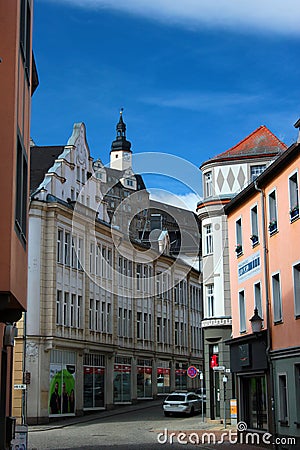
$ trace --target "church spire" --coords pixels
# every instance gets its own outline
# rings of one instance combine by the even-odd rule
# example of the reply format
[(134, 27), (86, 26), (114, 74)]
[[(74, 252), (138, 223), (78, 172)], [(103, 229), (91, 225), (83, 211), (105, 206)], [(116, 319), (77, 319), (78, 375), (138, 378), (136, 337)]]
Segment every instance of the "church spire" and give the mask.
[(111, 147), (111, 151), (130, 151), (131, 153), (131, 142), (127, 141), (126, 138), (126, 125), (123, 120), (123, 108), (121, 108), (120, 113), (119, 121), (117, 124), (116, 129), (117, 135), (116, 133), (116, 138), (112, 143)]

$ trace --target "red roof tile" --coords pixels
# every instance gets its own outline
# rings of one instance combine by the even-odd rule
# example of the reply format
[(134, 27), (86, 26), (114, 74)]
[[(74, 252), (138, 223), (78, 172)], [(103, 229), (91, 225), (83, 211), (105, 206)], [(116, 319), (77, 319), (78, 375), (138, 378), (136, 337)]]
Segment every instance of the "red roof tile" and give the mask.
[(279, 154), (286, 150), (287, 146), (274, 135), (267, 127), (263, 125), (258, 128), (253, 132), (237, 144), (228, 150), (212, 158), (206, 162), (217, 161), (223, 161), (235, 159), (247, 158), (265, 156), (272, 154)]

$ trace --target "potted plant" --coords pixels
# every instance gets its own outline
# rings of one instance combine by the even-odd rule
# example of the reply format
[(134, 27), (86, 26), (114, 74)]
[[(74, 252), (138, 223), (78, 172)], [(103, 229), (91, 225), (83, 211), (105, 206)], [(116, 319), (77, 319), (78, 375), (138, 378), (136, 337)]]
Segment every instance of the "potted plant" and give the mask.
[(250, 236), (250, 240), (252, 241), (252, 245), (255, 245), (258, 241), (258, 236), (254, 234)]
[(235, 250), (235, 251), (238, 257), (242, 252), (242, 244), (237, 244)]
[(269, 232), (271, 233), (277, 230), (277, 220), (273, 219), (269, 222)]
[(299, 206), (298, 204), (296, 205), (290, 209), (290, 218), (293, 219), (299, 216)]

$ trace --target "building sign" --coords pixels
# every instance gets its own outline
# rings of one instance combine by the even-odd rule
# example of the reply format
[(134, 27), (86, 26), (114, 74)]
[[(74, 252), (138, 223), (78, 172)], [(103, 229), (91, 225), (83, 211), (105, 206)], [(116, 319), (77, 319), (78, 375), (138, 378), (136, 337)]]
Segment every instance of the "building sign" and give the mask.
[(261, 263), (260, 252), (258, 252), (245, 259), (240, 263), (238, 265), (238, 282), (242, 282), (250, 278), (261, 271)]

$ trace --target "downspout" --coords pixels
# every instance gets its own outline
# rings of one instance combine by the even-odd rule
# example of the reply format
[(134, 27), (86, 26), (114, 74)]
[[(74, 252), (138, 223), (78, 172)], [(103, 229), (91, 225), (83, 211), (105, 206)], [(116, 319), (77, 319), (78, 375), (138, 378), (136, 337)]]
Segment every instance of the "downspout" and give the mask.
[[(264, 278), (265, 291), (266, 305), (266, 314), (267, 336), (267, 345), (266, 352), (267, 360), (269, 368), (269, 385), (271, 396), (271, 401), (268, 406), (271, 406), (271, 417), (270, 430), (269, 430), (273, 437), (275, 436), (276, 427), (275, 426), (276, 421), (274, 403), (274, 387), (273, 366), (270, 354), (272, 347), (271, 323), (270, 314), (270, 300), (269, 277), (269, 271), (268, 252), (266, 234), (266, 223), (265, 216), (266, 218), (265, 210), (266, 210), (264, 190), (259, 188), (255, 179), (254, 184), (256, 191), (260, 192), (261, 196), (262, 220), (262, 233), (264, 260), (263, 266)], [(274, 444), (274, 448), (277, 448), (276, 444)]]

